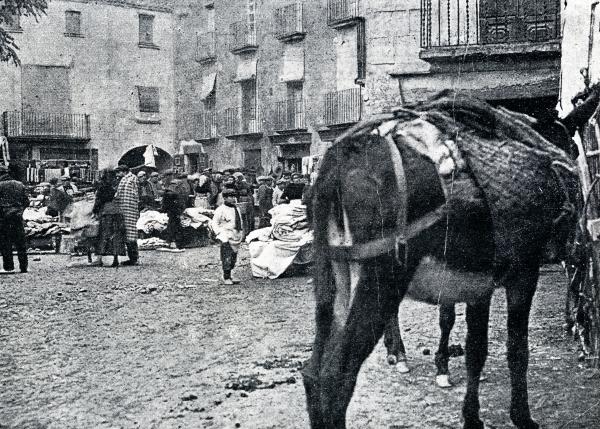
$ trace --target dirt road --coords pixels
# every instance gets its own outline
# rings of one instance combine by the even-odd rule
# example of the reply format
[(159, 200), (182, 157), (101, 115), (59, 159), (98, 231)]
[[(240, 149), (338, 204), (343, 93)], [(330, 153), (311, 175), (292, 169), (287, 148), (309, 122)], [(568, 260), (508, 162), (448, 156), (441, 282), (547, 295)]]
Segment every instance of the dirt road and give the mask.
[[(297, 368), (309, 355), (314, 330), (312, 286), (305, 275), (272, 280), (252, 280), (245, 257), (236, 273), (244, 282), (235, 286), (222, 286), (218, 280), (217, 248), (191, 249), (182, 254), (142, 252), (140, 267), (88, 268), (82, 258), (71, 261), (63, 255), (44, 255), (32, 262), (30, 274), (0, 277), (0, 428), (308, 428), (302, 381)], [(348, 414), (349, 428), (458, 428), (465, 385), (464, 358), (454, 358), (450, 364), (455, 387), (444, 391), (434, 386), (434, 356), (438, 335), (436, 308), (412, 302), (404, 302), (400, 317), (412, 371), (406, 375), (396, 373), (387, 365), (381, 342), (364, 366)], [(546, 428), (600, 428), (600, 376), (578, 362), (574, 344), (562, 335), (562, 275), (551, 266), (544, 270), (534, 304), (530, 334), (530, 401), (534, 417)], [(482, 384), (481, 415), (490, 428), (509, 428), (508, 372), (505, 360), (505, 334), (504, 295), (500, 290), (494, 298), (490, 334), (490, 355), (486, 369), (488, 380)], [(464, 309), (460, 306), (451, 343), (464, 343)]]

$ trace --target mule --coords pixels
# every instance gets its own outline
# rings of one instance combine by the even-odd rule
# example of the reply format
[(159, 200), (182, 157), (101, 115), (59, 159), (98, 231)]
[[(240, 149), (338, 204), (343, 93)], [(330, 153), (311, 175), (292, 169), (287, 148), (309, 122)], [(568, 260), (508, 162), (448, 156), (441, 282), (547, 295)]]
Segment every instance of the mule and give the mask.
[[(312, 428), (345, 428), (346, 411), (362, 364), (376, 345), (405, 295), (436, 305), (451, 305), (465, 301), (467, 330), (466, 347), (467, 388), (462, 411), (465, 429), (484, 428), (479, 416), (479, 384), (488, 349), (488, 325), (491, 297), (496, 287), (505, 288), (507, 304), (507, 355), (511, 386), (510, 418), (519, 429), (534, 429), (539, 427), (530, 414), (527, 386), (529, 314), (539, 275), (539, 268), (545, 244), (553, 238), (553, 226), (564, 213), (565, 193), (561, 178), (549, 171), (537, 171), (537, 180), (543, 190), (534, 201), (521, 201), (525, 210), (502, 225), (493, 221), (493, 211), (482, 198), (453, 199), (440, 181), (440, 167), (410, 145), (404, 143), (401, 135), (393, 141), (374, 132), (360, 132), (363, 124), (345, 135), (325, 154), (313, 192), (315, 255), (316, 334), (312, 354), (303, 371), (308, 412)], [(525, 134), (533, 137), (534, 130), (522, 129)]]

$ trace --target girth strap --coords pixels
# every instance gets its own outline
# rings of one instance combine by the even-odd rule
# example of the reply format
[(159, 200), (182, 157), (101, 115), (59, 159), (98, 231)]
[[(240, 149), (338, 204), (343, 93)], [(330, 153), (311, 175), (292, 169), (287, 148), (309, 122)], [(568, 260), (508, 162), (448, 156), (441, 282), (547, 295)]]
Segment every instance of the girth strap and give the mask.
[[(444, 204), (434, 210), (428, 213), (422, 217), (406, 226), (402, 235), (395, 231), (387, 231), (382, 238), (363, 243), (346, 246), (329, 246), (329, 256), (332, 260), (341, 261), (359, 261), (377, 257), (393, 251), (397, 252), (402, 245), (404, 250), (408, 241), (429, 228), (444, 218), (446, 211), (446, 205)], [(405, 263), (405, 260), (399, 260), (400, 263)]]

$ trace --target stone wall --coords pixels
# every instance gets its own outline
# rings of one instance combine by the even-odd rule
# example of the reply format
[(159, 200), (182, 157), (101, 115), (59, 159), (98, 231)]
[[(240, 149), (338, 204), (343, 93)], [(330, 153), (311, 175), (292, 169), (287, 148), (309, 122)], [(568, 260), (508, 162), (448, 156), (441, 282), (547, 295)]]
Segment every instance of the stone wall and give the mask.
[[(49, 3), (47, 14), (37, 24), (34, 19), (21, 18), (22, 33), (14, 33), (19, 49), (19, 55), (23, 65), (67, 66), (69, 73), (71, 108), (72, 113), (90, 114), (91, 140), (88, 147), (98, 149), (100, 168), (110, 165), (115, 165), (124, 153), (133, 148), (152, 143), (171, 154), (175, 152), (175, 103), (173, 77), (173, 23), (172, 14), (163, 8), (136, 8), (118, 3), (88, 2), (56, 0)], [(11, 64), (0, 64), (0, 112), (21, 109), (21, 69)], [(160, 113), (150, 118), (142, 117), (138, 110), (137, 86), (160, 87)], [(158, 49), (142, 48), (138, 46), (138, 17), (140, 13), (154, 15), (153, 40)], [(81, 37), (65, 37), (65, 10), (81, 11)]]

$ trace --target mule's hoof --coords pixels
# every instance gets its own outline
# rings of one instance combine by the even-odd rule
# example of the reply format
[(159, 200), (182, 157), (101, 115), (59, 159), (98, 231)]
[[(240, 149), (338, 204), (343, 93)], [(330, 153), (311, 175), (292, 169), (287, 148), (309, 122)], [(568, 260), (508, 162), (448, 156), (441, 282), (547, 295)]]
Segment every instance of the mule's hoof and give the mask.
[(449, 376), (446, 374), (442, 375), (437, 375), (436, 378), (436, 383), (438, 387), (443, 388), (448, 388), (453, 387), (452, 383), (449, 380)]
[(406, 361), (399, 361), (396, 365), (396, 371), (404, 374), (410, 372), (410, 368), (407, 366)]
[(466, 421), (465, 422), (463, 426), (463, 429), (485, 429), (485, 425), (484, 424), (481, 420), (477, 419), (476, 420)]
[(516, 425), (518, 429), (538, 429), (541, 427), (535, 421), (530, 419), (530, 420), (525, 423), (521, 425)]
[(389, 365), (396, 365), (398, 360), (396, 356), (394, 355), (388, 355), (387, 357), (387, 361)]

